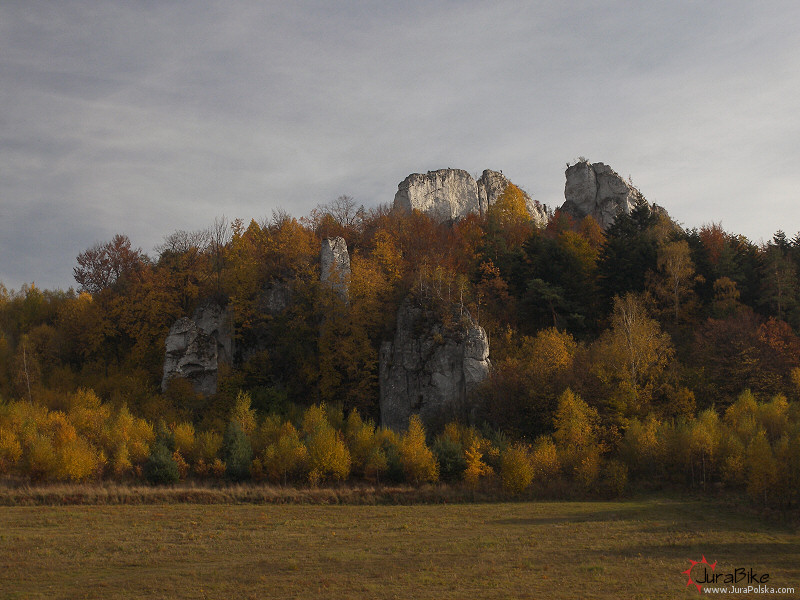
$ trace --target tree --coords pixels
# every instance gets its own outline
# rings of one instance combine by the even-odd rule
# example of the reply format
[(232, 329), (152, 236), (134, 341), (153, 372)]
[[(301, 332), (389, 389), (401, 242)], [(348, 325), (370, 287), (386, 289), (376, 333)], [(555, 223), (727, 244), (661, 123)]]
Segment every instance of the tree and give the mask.
[(500, 476), (502, 484), (504, 490), (514, 495), (518, 495), (530, 486), (535, 476), (535, 472), (529, 449), (521, 444), (514, 444), (506, 449), (501, 455), (501, 459)]
[(621, 416), (646, 412), (661, 374), (672, 359), (674, 352), (669, 335), (661, 331), (659, 324), (648, 316), (642, 298), (632, 293), (628, 293), (621, 297), (615, 297), (611, 329), (605, 332), (594, 346), (596, 357), (593, 369), (601, 381), (612, 388), (613, 409)]
[(225, 432), (223, 439), (222, 450), (223, 460), (225, 464), (227, 477), (235, 481), (240, 481), (246, 479), (250, 476), (250, 469), (253, 458), (252, 448), (250, 440), (242, 428), (238, 421), (231, 420)]
[(678, 240), (667, 244), (659, 248), (657, 258), (658, 269), (661, 276), (655, 287), (656, 293), (670, 298), (674, 313), (674, 321), (679, 322), (681, 303), (692, 291), (692, 285), (694, 281), (695, 271), (694, 265), (691, 259), (689, 246), (687, 240)]
[(652, 211), (648, 204), (643, 201), (636, 205), (630, 214), (620, 213), (606, 232), (606, 239), (598, 261), (598, 271), (601, 290), (609, 301), (615, 296), (621, 296), (628, 292), (640, 292), (645, 289), (646, 273), (657, 269), (657, 256), (658, 240), (653, 232), (659, 220), (658, 214)]
[(748, 445), (746, 459), (749, 474), (748, 476), (747, 491), (753, 500), (763, 499), (765, 507), (768, 501), (768, 491), (776, 484), (778, 472), (778, 465), (764, 430), (760, 430)]
[(113, 286), (124, 277), (138, 270), (148, 259), (140, 249), (132, 249), (130, 240), (126, 235), (116, 234), (111, 241), (101, 244), (95, 244), (77, 256), (78, 266), (74, 268), (73, 275), (81, 290), (94, 295), (105, 289)]
[(574, 472), (578, 472), (583, 464), (591, 460), (593, 456), (599, 453), (599, 419), (597, 411), (568, 388), (559, 398), (558, 405), (553, 422), (555, 431), (553, 435), (559, 456), (559, 462), (566, 468)]
[(168, 448), (166, 444), (160, 441), (154, 445), (144, 467), (144, 474), (146, 479), (153, 484), (168, 484), (177, 482), (180, 477), (177, 463), (173, 457), (173, 452)]
[(424, 427), (419, 415), (411, 415), (408, 429), (401, 439), (399, 447), (399, 457), (406, 479), (416, 484), (437, 480), (439, 476), (438, 465), (432, 452), (426, 444)]

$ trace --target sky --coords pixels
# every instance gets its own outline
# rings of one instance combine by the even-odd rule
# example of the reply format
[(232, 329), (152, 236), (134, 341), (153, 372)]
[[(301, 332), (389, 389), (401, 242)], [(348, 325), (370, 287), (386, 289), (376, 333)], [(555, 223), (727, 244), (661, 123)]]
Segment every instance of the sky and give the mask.
[(688, 229), (713, 222), (759, 243), (781, 228), (791, 235), (800, 230), (800, 58), (800, 3), (738, 0), (565, 2), (477, 1), (294, 1), (4, 0), (0, 3), (0, 281), (11, 290), (33, 281), (39, 288), (69, 288), (77, 254), (122, 232), (149, 254), (172, 231), (207, 228), (218, 217), (264, 220), (279, 207), (300, 218), (317, 205), (347, 194), (368, 208), (392, 202), (398, 183), (412, 173), (452, 167), (478, 174), (485, 169), (499, 170), (536, 199), (554, 208), (563, 203), (564, 169), (580, 156), (608, 164)]

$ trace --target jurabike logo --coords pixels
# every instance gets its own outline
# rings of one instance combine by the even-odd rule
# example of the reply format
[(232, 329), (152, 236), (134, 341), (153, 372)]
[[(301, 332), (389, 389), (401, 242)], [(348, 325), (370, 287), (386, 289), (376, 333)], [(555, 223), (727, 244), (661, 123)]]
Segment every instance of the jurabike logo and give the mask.
[[(738, 567), (731, 570), (717, 570), (717, 561), (710, 563), (703, 554), (701, 561), (690, 560), (690, 567), (681, 573), (688, 577), (686, 586), (695, 586), (700, 593), (794, 593), (794, 588), (773, 588), (766, 585), (769, 581), (770, 577), (769, 573), (759, 573), (752, 568)], [(714, 587), (707, 585), (711, 583)]]

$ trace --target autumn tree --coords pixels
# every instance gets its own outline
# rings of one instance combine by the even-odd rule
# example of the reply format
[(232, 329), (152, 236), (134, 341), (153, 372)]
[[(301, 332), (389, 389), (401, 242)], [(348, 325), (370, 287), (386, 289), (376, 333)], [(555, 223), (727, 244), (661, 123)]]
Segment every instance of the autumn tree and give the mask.
[(500, 479), (504, 490), (514, 495), (518, 495), (531, 485), (535, 475), (535, 472), (529, 449), (525, 446), (519, 443), (508, 447), (501, 455)]
[(426, 443), (424, 427), (419, 415), (411, 415), (408, 429), (402, 437), (399, 446), (399, 458), (408, 481), (418, 484), (424, 482), (435, 481), (439, 478), (438, 465), (432, 452)]
[(110, 241), (103, 244), (98, 243), (92, 246), (77, 256), (78, 266), (74, 268), (73, 275), (81, 290), (94, 294), (114, 285), (124, 277), (138, 270), (148, 260), (140, 249), (133, 249), (129, 238), (125, 235), (117, 234)]
[(611, 329), (605, 332), (594, 346), (595, 358), (593, 372), (611, 389), (611, 410), (623, 416), (646, 412), (662, 373), (672, 359), (674, 352), (669, 335), (661, 331), (659, 323), (650, 318), (641, 297), (628, 292), (622, 297), (615, 297)]
[(685, 304), (692, 293), (692, 288), (695, 278), (695, 269), (690, 254), (689, 246), (687, 240), (677, 240), (666, 244), (659, 248), (657, 255), (657, 264), (658, 270), (653, 279), (652, 289), (657, 297), (670, 304), (674, 315), (674, 321), (678, 322), (681, 316), (680, 312), (682, 304)]

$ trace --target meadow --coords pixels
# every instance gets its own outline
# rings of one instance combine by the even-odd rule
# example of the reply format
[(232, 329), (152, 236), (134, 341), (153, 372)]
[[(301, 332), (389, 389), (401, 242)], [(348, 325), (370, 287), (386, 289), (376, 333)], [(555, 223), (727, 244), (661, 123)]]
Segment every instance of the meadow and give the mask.
[(0, 598), (458, 598), (556, 598), (643, 599), (695, 597), (699, 591), (686, 585), (689, 560), (717, 562), (716, 572), (742, 567), (769, 574), (771, 585), (792, 586), (800, 593), (800, 537), (795, 527), (767, 522), (709, 500), (648, 498), (613, 502), (518, 502), (398, 505), (373, 505), (176, 503), (0, 506)]

